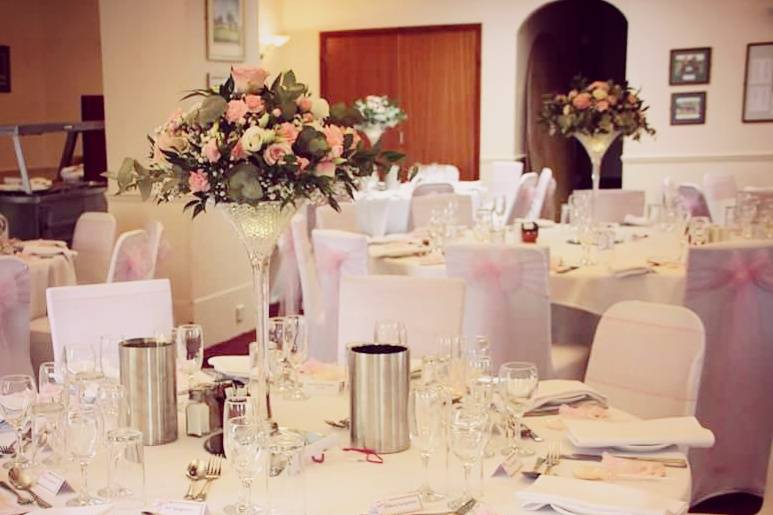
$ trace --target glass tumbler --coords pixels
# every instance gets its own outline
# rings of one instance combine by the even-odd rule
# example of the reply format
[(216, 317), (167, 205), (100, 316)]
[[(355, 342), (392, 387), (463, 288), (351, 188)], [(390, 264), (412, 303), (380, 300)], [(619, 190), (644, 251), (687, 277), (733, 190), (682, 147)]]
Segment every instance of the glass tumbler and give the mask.
[(144, 506), (145, 500), (145, 475), (143, 438), (141, 432), (132, 428), (120, 427), (107, 432), (106, 439), (108, 464), (107, 473), (107, 487), (99, 491), (100, 495), (104, 497), (118, 509), (127, 509), (134, 508), (138, 510)]
[(267, 485), (270, 508), (270, 512), (285, 515), (301, 515), (306, 513), (304, 458), (305, 438), (299, 433), (287, 430), (280, 430), (268, 438), (268, 450)]

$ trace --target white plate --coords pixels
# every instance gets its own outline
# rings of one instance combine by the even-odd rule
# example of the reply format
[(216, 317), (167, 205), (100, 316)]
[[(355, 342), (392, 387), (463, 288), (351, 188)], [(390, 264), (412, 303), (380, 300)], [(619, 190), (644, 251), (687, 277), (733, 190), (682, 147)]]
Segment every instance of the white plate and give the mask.
[(653, 452), (661, 450), (668, 448), (672, 446), (672, 444), (635, 444), (629, 445), (614, 446), (613, 448), (619, 450), (635, 452)]
[(208, 362), (216, 371), (226, 376), (234, 378), (245, 378), (249, 377), (249, 355), (229, 355), (227, 356), (218, 356), (209, 358)]

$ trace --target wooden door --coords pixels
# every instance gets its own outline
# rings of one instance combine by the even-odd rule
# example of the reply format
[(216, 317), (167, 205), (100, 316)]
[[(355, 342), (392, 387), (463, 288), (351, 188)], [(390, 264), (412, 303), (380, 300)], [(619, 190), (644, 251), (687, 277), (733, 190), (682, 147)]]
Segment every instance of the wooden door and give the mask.
[(407, 155), (405, 164), (438, 162), (457, 165), (462, 179), (478, 179), (480, 100), (480, 25), (454, 25), (449, 26), (414, 27), (334, 32), (322, 32), (320, 38), (321, 94), (332, 103), (343, 101), (349, 104), (369, 94), (386, 95), (397, 100), (408, 116), (407, 120), (383, 136), (383, 146), (403, 152)]

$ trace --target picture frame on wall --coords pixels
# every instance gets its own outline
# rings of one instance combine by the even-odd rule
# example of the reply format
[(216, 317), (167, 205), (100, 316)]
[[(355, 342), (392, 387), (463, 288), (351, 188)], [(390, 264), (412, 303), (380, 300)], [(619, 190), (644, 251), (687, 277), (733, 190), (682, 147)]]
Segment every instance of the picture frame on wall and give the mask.
[(706, 84), (710, 83), (711, 59), (712, 48), (708, 47), (702, 48), (675, 49), (670, 51), (669, 81), (669, 85), (683, 85)]
[(706, 92), (685, 92), (681, 93), (673, 93), (671, 96), (671, 125), (688, 125), (705, 124), (706, 118)]
[(10, 55), (10, 47), (6, 45), (0, 45), (0, 93), (11, 93), (11, 78)]
[(206, 26), (207, 48), (207, 59), (213, 61), (243, 61), (245, 57), (246, 38), (245, 15), (245, 0), (206, 0)]
[(744, 86), (742, 121), (746, 123), (773, 122), (773, 42), (766, 42), (762, 43), (751, 43), (747, 45)]

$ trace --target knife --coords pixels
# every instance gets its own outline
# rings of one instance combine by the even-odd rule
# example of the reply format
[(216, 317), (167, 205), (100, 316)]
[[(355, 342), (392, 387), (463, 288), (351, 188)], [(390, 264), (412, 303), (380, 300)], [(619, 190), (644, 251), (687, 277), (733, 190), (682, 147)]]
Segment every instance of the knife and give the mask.
[[(611, 455), (617, 458), (658, 463), (660, 463), (667, 467), (678, 468), (686, 468), (687, 464), (686, 460), (679, 458), (651, 457), (631, 456)], [(593, 461), (598, 462), (602, 461), (602, 456), (594, 454), (577, 454), (561, 455), (561, 459), (580, 461)]]

